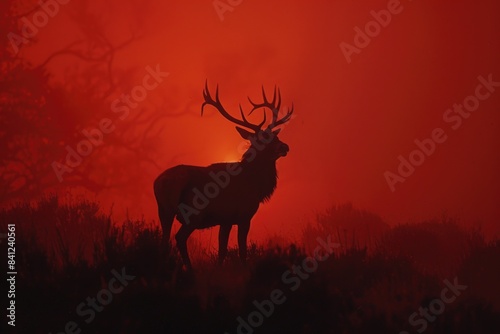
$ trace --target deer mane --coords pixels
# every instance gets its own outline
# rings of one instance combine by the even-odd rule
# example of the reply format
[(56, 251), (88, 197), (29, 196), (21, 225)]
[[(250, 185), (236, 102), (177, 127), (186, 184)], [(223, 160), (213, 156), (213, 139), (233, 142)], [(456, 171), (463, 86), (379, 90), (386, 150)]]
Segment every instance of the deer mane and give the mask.
[(242, 177), (246, 178), (250, 186), (255, 190), (258, 197), (259, 203), (266, 202), (270, 199), (277, 186), (277, 181), (278, 177), (275, 161), (258, 161), (256, 160), (251, 162), (241, 162), (243, 168)]

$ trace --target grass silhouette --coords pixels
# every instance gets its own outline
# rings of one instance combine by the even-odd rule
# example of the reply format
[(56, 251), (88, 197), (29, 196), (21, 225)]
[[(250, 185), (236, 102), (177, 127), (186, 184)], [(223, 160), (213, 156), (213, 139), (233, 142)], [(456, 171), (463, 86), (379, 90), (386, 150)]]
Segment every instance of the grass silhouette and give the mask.
[[(269, 299), (273, 290), (280, 289), (286, 298), (283, 304), (274, 306), (274, 312), (257, 328), (251, 328), (256, 333), (399, 333), (403, 331), (416, 334), (418, 327), (410, 325), (409, 316), (440, 296), (445, 278), (452, 282), (455, 277), (469, 288), (429, 324), (426, 333), (500, 333), (500, 305), (498, 261), (500, 257), (500, 241), (486, 241), (478, 231), (465, 231), (450, 219), (389, 227), (376, 215), (353, 208), (350, 204), (334, 206), (305, 228), (302, 245), (276, 246), (249, 245), (249, 262), (245, 267), (238, 262), (237, 249), (230, 249), (225, 265), (218, 266), (215, 253), (210, 259), (200, 262), (193, 273), (183, 271), (177, 252), (162, 245), (160, 228), (142, 220), (126, 222), (118, 226), (112, 223), (111, 216), (101, 212), (98, 204), (84, 199), (64, 203), (55, 196), (48, 196), (35, 203), (21, 203), (0, 211), (0, 226), (4, 232), (8, 224), (16, 223), (16, 265), (18, 272), (16, 287), (16, 332), (21, 333), (63, 333), (66, 324), (73, 320), (84, 333), (237, 333), (238, 317), (245, 319), (256, 309), (254, 303)], [(329, 235), (342, 245), (294, 290), (281, 278), (285, 272), (302, 264), (317, 244), (316, 238)], [(76, 310), (78, 305), (107, 287), (113, 271), (122, 269), (136, 277), (121, 292), (114, 295), (112, 301), (88, 323)]]

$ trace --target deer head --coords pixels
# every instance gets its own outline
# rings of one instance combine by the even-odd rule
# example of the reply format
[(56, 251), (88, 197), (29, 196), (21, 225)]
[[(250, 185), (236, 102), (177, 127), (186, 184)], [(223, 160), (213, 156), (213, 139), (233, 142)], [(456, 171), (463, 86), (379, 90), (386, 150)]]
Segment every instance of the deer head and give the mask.
[[(289, 150), (288, 145), (279, 140), (278, 135), (281, 129), (277, 129), (277, 127), (289, 121), (293, 112), (293, 105), (280, 119), (281, 95), (279, 89), (274, 88), (273, 97), (271, 101), (269, 101), (262, 86), (263, 103), (254, 103), (249, 97), (248, 99), (252, 107), (248, 115), (252, 114), (256, 109), (263, 109), (263, 120), (258, 124), (254, 124), (248, 121), (240, 104), (239, 106), (241, 119), (235, 118), (226, 111), (219, 98), (218, 87), (216, 88), (215, 99), (210, 95), (207, 82), (203, 92), (204, 100), (201, 109), (201, 113), (203, 116), (204, 106), (209, 105), (215, 107), (224, 118), (237, 125), (236, 128), (241, 137), (251, 142), (251, 146), (247, 152), (243, 155), (243, 160), (250, 161), (256, 158), (275, 161), (281, 157), (286, 156)], [(266, 108), (272, 111), (272, 119), (269, 125), (265, 129), (263, 127), (267, 120), (266, 113)]]

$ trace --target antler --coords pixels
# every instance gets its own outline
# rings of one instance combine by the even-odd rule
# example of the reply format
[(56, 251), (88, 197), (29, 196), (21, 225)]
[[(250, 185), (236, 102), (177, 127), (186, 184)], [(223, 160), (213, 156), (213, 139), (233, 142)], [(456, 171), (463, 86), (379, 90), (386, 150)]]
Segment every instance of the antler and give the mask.
[(220, 101), (218, 91), (218, 84), (216, 88), (215, 101), (212, 97), (209, 91), (207, 82), (206, 80), (205, 87), (203, 92), (204, 102), (201, 107), (201, 115), (203, 115), (204, 108), (206, 105), (210, 105), (216, 108), (223, 117), (236, 124), (247, 128), (252, 130), (256, 133), (260, 131), (263, 125), (266, 121), (266, 114), (264, 111), (264, 118), (262, 122), (258, 124), (253, 124), (247, 120), (241, 107), (239, 104), (240, 111), (241, 117), (242, 115), (242, 120), (236, 118), (232, 116), (225, 110)]
[(281, 105), (281, 96), (279, 88), (277, 89), (275, 85), (274, 89), (272, 101), (269, 101), (267, 97), (265, 92), (264, 87), (262, 87), (263, 103), (254, 103), (249, 97), (248, 99), (250, 103), (251, 103), (253, 107), (249, 114), (250, 114), (255, 110), (261, 108), (267, 108), (272, 111), (273, 115), (271, 123), (267, 128), (271, 130), (276, 127), (287, 122), (290, 119), (294, 109), (293, 104), (291, 108), (287, 112), (285, 116), (280, 119), (278, 117)]

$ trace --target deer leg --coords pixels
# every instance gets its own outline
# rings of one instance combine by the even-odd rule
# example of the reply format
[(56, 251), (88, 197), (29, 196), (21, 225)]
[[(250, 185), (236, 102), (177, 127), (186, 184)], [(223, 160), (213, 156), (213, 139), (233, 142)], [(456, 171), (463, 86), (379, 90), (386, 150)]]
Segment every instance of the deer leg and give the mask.
[(219, 243), (218, 264), (222, 264), (227, 254), (227, 249), (228, 241), (232, 225), (220, 225), (219, 234)]
[(166, 209), (159, 203), (158, 204), (158, 212), (160, 220), (162, 231), (162, 240), (163, 244), (170, 248), (170, 234), (174, 217), (175, 217), (175, 213), (174, 212), (170, 212)]
[(181, 255), (184, 264), (188, 270), (191, 270), (192, 268), (188, 253), (187, 246), (187, 241), (193, 230), (189, 225), (182, 225), (175, 237), (176, 238), (177, 246)]
[(242, 263), (246, 263), (247, 249), (247, 237), (249, 230), (250, 225), (250, 221), (246, 222), (238, 225), (238, 242), (240, 261), (241, 259)]

